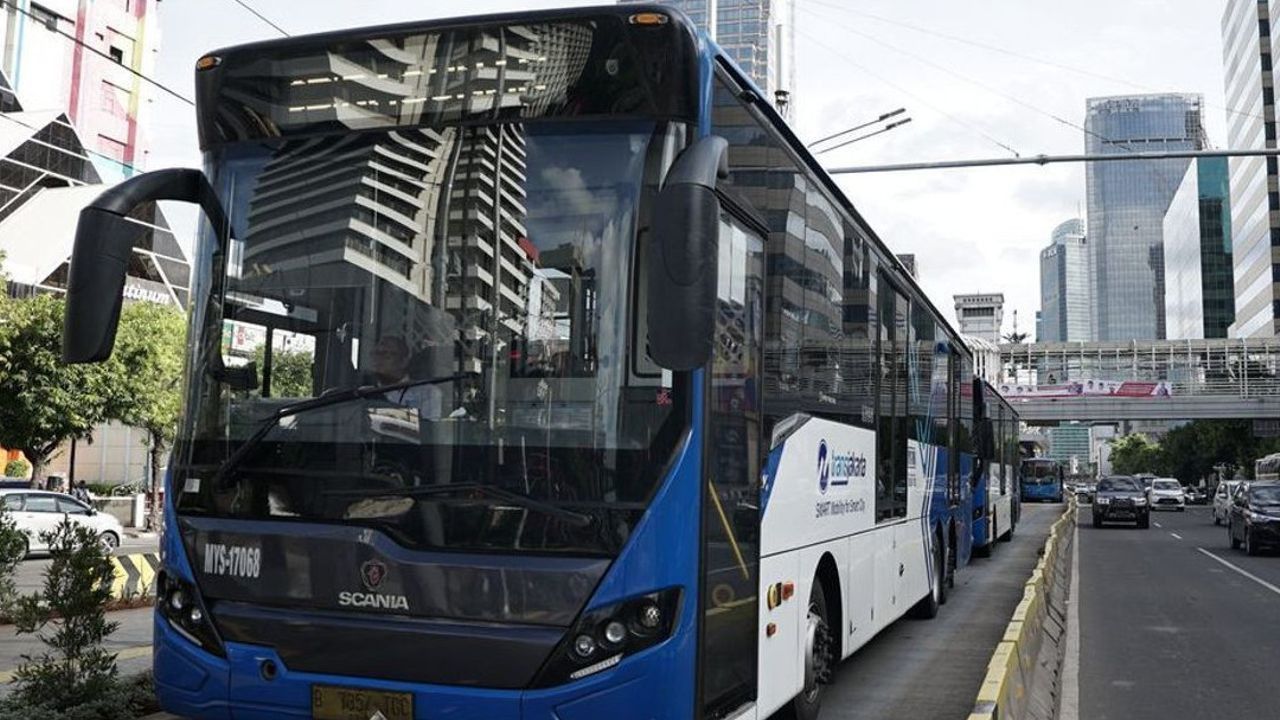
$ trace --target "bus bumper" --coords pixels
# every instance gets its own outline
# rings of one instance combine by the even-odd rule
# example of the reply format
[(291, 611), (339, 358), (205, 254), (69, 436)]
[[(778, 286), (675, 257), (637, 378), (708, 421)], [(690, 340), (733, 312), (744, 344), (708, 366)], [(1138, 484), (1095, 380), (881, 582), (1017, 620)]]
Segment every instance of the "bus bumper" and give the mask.
[[(154, 673), (157, 696), (163, 710), (194, 720), (265, 720), (273, 718), (311, 718), (312, 685), (330, 685), (413, 694), (414, 720), (445, 717), (455, 720), (642, 720), (658, 717), (691, 717), (691, 698), (670, 692), (673, 685), (681, 685), (668, 676), (679, 636), (636, 655), (599, 674), (553, 688), (526, 691), (421, 685), (365, 678), (291, 672), (274, 651), (267, 647), (228, 643), (226, 660), (201, 650), (173, 631), (161, 617), (155, 619)], [(279, 673), (271, 680), (263, 679), (261, 667), (265, 660), (274, 661)]]

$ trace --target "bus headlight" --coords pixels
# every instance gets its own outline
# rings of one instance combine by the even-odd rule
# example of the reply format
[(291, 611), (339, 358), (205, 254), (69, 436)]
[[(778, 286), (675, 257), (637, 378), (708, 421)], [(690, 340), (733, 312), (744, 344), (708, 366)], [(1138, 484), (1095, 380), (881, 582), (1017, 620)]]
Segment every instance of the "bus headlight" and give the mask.
[(534, 680), (532, 687), (550, 687), (598, 673), (615, 666), (626, 656), (656, 645), (669, 637), (674, 629), (681, 595), (679, 588), (670, 588), (587, 611), (570, 630)]
[(157, 611), (175, 631), (189, 641), (207, 651), (220, 657), (225, 657), (225, 651), (194, 587), (189, 583), (173, 576), (166, 572), (162, 572), (157, 576), (156, 593)]

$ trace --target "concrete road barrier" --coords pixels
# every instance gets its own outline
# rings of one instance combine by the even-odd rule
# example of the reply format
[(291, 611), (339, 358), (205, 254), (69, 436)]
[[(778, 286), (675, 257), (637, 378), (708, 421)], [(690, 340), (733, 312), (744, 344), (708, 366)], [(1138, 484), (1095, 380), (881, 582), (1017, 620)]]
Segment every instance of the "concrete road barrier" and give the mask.
[(989, 663), (969, 720), (1048, 720), (1056, 716), (1065, 638), (1066, 616), (1065, 606), (1070, 580), (1070, 563), (1077, 506), (1073, 498), (1061, 518), (1056, 521), (1044, 546), (1040, 559), (1024, 587), (1023, 598), (1017, 606)]
[(112, 557), (112, 563), (114, 567), (114, 577), (112, 583), (112, 597), (119, 600), (131, 600), (154, 596), (156, 575), (161, 566), (159, 555), (155, 553), (139, 553), (135, 554), (120, 555)]

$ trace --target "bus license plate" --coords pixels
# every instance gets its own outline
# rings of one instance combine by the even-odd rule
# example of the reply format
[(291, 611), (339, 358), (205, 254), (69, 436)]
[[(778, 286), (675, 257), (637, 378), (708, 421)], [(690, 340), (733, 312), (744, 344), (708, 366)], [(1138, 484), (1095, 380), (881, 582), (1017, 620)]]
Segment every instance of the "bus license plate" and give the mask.
[(388, 720), (413, 720), (413, 697), (411, 693), (353, 689), (344, 687), (313, 685), (312, 690), (312, 715), (317, 720), (369, 720), (379, 713)]

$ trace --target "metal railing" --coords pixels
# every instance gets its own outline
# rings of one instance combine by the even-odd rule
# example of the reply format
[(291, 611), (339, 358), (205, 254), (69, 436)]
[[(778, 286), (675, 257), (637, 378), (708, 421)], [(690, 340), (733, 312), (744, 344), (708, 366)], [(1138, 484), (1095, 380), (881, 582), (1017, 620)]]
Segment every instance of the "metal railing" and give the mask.
[(1117, 342), (1065, 342), (1000, 345), (1001, 381), (1032, 385), (1052, 385), (1080, 380), (1168, 382), (1174, 397), (1200, 396), (1258, 398), (1280, 396), (1280, 339), (1215, 339), (1211, 340), (1156, 340)]

